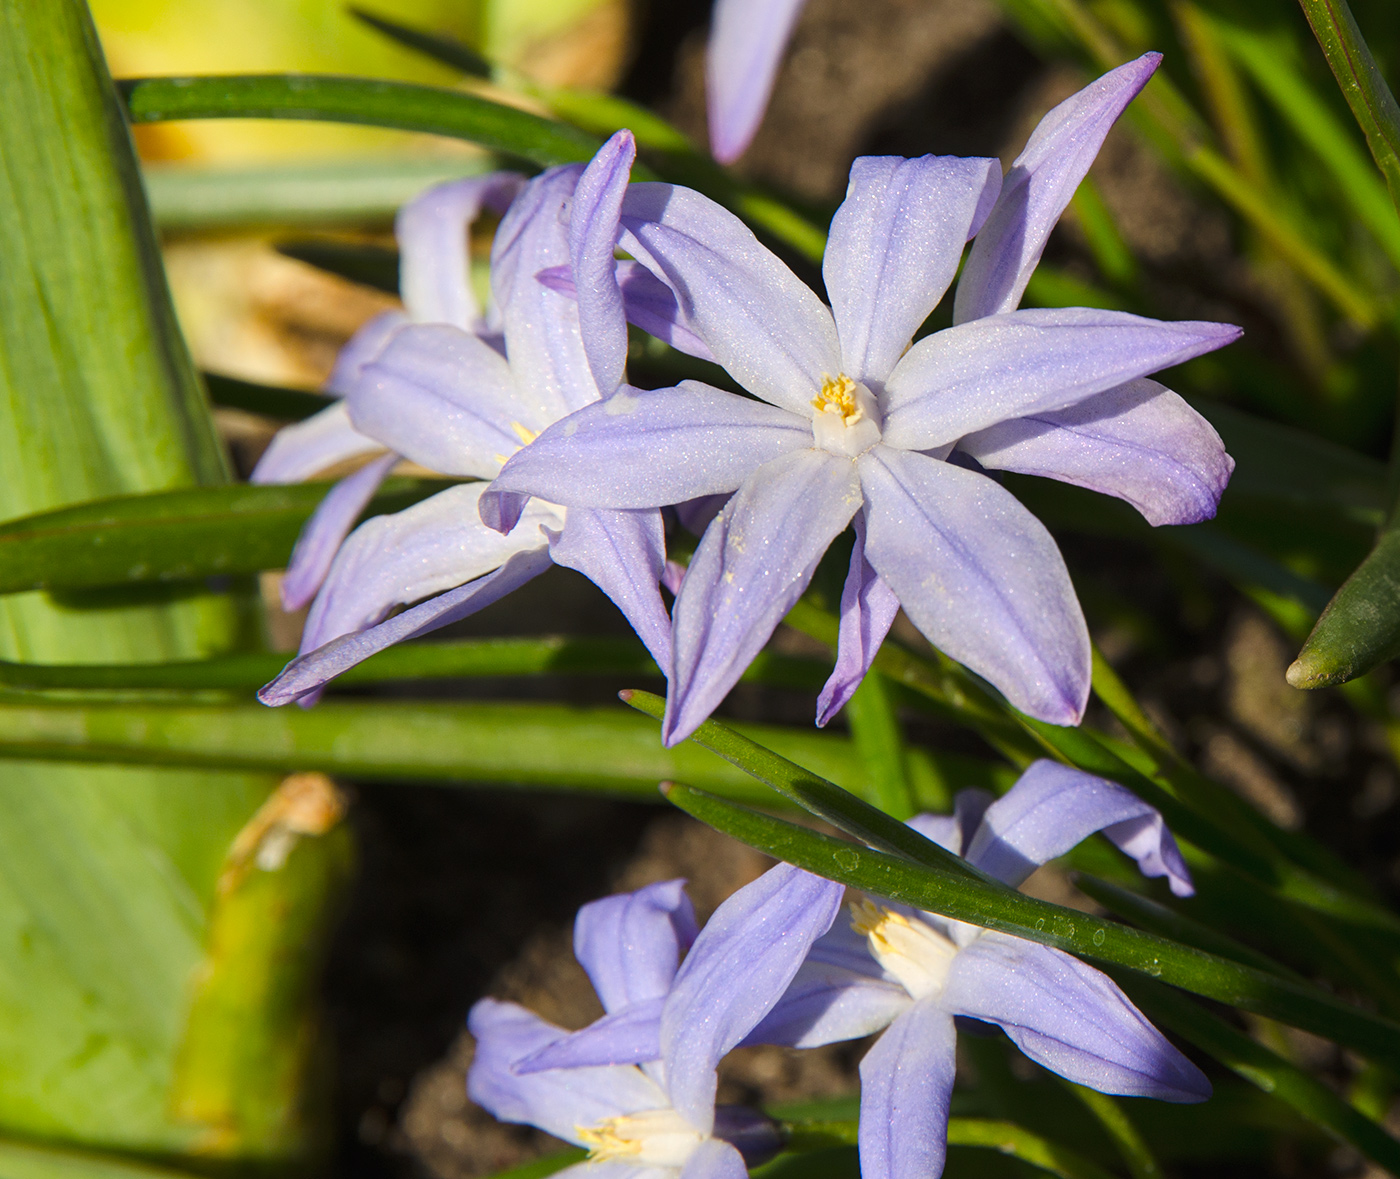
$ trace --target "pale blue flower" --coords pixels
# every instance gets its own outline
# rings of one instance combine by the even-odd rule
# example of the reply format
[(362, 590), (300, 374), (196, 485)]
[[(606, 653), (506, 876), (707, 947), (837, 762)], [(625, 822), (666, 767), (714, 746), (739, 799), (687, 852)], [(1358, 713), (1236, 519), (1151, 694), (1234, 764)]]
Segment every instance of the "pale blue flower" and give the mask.
[(726, 165), (737, 159), (748, 147), (763, 117), (784, 51), (805, 0), (715, 0), (707, 49), (706, 70), (708, 128), (712, 155)]

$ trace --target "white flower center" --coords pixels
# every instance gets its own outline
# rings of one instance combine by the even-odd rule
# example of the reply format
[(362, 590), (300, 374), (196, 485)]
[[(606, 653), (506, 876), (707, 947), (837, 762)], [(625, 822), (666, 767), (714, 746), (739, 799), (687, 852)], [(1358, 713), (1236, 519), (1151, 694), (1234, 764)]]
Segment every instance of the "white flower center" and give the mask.
[(682, 1167), (706, 1137), (673, 1109), (666, 1108), (609, 1118), (593, 1127), (575, 1127), (578, 1138), (589, 1148), (589, 1161), (628, 1159), (642, 1165), (665, 1167)]
[(916, 1000), (941, 991), (959, 947), (927, 923), (916, 919), (912, 921), (902, 915), (867, 899), (850, 903), (853, 930), (866, 937), (871, 954)]
[(810, 403), (815, 411), (812, 421), (815, 446), (834, 454), (855, 457), (867, 450), (881, 439), (880, 412), (875, 398), (868, 388), (842, 373), (835, 377), (825, 376), (819, 395)]

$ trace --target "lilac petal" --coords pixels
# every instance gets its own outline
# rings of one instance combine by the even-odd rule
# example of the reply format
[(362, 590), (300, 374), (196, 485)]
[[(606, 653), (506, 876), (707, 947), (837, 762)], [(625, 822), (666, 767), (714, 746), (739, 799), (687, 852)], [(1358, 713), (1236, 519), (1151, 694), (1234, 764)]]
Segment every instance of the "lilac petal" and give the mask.
[(1189, 524), (1212, 518), (1235, 465), (1213, 427), (1181, 398), (1153, 380), (1135, 380), (1066, 409), (1005, 422), (964, 438), (958, 447), (988, 469), (1009, 470), (1061, 480), (1124, 499), (1138, 509), (1152, 525)]
[(563, 1036), (517, 1062), (516, 1071), (524, 1073), (553, 1069), (606, 1065), (639, 1064), (658, 1060), (660, 1056), (660, 1020), (665, 996), (658, 996), (621, 1007), (581, 1030)]
[(697, 931), (693, 908), (684, 890), (685, 880), (678, 879), (651, 884), (634, 892), (607, 897), (581, 907), (574, 925), (574, 954), (587, 973), (607, 1013), (643, 1000), (661, 997), (669, 991), (682, 953), (694, 942)]
[(703, 536), (704, 532), (730, 498), (730, 493), (718, 493), (699, 497), (675, 505), (674, 510), (681, 525), (697, 537)]
[(808, 585), (822, 555), (862, 503), (855, 463), (815, 449), (800, 449), (779, 457), (755, 470), (705, 532), (673, 607), (674, 664), (663, 725), (664, 744), (671, 746), (688, 736), (720, 703)]
[(551, 169), (529, 182), (509, 209), (496, 232), (491, 262), (492, 291), (501, 317), (507, 352), (521, 402), (539, 423), (551, 422), (598, 398), (601, 392), (593, 377), (580, 331), (578, 301), (552, 290), (535, 279), (542, 270), (571, 263), (569, 243), (563, 216), (582, 170), (582, 165)]
[(579, 177), (570, 208), (569, 242), (571, 262), (577, 290), (579, 322), (583, 344), (597, 388), (604, 397), (612, 393), (623, 382), (627, 349), (626, 319), (613, 256), (619, 232), (620, 209), (635, 155), (635, 142), (630, 130), (618, 131), (602, 146)]
[(686, 567), (678, 562), (668, 559), (664, 564), (661, 577), (661, 584), (674, 596), (678, 594), (683, 583)]
[(472, 1006), (467, 1025), (476, 1040), (475, 1054), (466, 1080), (469, 1097), (502, 1121), (534, 1125), (570, 1142), (583, 1144), (577, 1133), (578, 1127), (591, 1127), (613, 1117), (666, 1106), (665, 1096), (654, 1082), (633, 1066), (564, 1069), (518, 1075), (513, 1068), (514, 1063), (566, 1034), (564, 1030), (545, 1021), (521, 1006), (486, 998)]
[(858, 1139), (862, 1179), (934, 1179), (941, 1174), (946, 1153), (947, 1121), (955, 1068), (956, 1033), (953, 1019), (932, 996), (910, 1006), (878, 1039), (860, 1063), (861, 1093)]
[(674, 1108), (694, 1125), (707, 1131), (712, 1127), (717, 1062), (752, 1030), (782, 996), (814, 942), (830, 927), (842, 901), (843, 887), (786, 864), (780, 864), (729, 897), (713, 914), (684, 960), (662, 1011), (661, 1045), (668, 1091)]
[(824, 728), (849, 700), (867, 673), (898, 612), (899, 600), (864, 557), (864, 517), (858, 513), (854, 519), (856, 539), (840, 603), (840, 617), (835, 668), (818, 697), (816, 725)]
[(662, 519), (659, 510), (617, 510), (570, 507), (561, 533), (550, 541), (553, 563), (575, 569), (591, 579), (618, 607), (662, 669), (669, 668), (671, 660), (671, 621), (660, 596), (659, 587), (666, 559)]
[(1212, 1087), (1201, 1072), (1157, 1031), (1107, 976), (1059, 950), (1003, 934), (987, 931), (955, 957), (940, 1003), (947, 1011), (999, 1025), (1031, 1059), (1062, 1076), (1102, 1092), (1181, 1102), (1204, 1101)]
[(899, 157), (861, 157), (852, 165), (846, 198), (833, 218), (823, 265), (823, 274), (841, 342), (843, 371), (857, 381), (882, 380), (888, 376), (955, 276), (965, 245), (1001, 187), (1001, 172), (998, 160), (926, 156), (912, 160)]
[(1060, 552), (1044, 526), (990, 477), (918, 454), (877, 445), (858, 460), (867, 506), (866, 557), (898, 596), (907, 615), (934, 645), (993, 683), (1017, 709), (1053, 724), (1078, 724), (1086, 705), (1090, 684), (1090, 643), (1084, 619)]
[(712, 156), (723, 165), (734, 162), (747, 148), (757, 130), (770, 97), (782, 57), (804, 0), (715, 0), (706, 59), (707, 112)]
[(384, 311), (363, 324), (338, 353), (331, 373), (323, 385), (323, 391), (343, 397), (364, 365), (375, 359), (389, 339), (398, 328), (410, 322), (409, 317), (398, 311)]
[(323, 583), (336, 553), (358, 518), (400, 457), (391, 451), (338, 482), (320, 503), (300, 533), (280, 586), (280, 596), (283, 608), (288, 611), (298, 610), (309, 603)]
[[(626, 320), (681, 352), (705, 360), (714, 360), (707, 346), (682, 311), (673, 290), (638, 262), (618, 259), (615, 263), (615, 277), (621, 293)], [(578, 291), (569, 267), (552, 267), (539, 273), (536, 279), (551, 289), (576, 299)]]
[(1174, 839), (1158, 811), (1120, 785), (1044, 758), (1032, 764), (1004, 797), (989, 805), (964, 854), (970, 862), (1013, 887), (1024, 881), (1037, 867), (1077, 846), (1083, 839), (1100, 830), (1137, 861), (1144, 876), (1166, 876), (1175, 895), (1190, 896), (1195, 890)]
[(482, 315), (470, 283), (469, 231), (485, 205), (503, 213), (526, 181), (518, 173), (496, 172), (436, 185), (402, 207), (396, 217), (395, 232), (400, 249), (400, 291), (406, 309), (414, 322), (450, 324), (469, 331), (477, 327)]
[(356, 428), (416, 462), (446, 474), (488, 478), (545, 423), (519, 399), (509, 366), (500, 353), (479, 337), (444, 324), (418, 324), (401, 329), (347, 390), (346, 403)]
[(623, 248), (659, 276), (674, 291), (682, 311), (718, 362), (746, 389), (765, 400), (809, 419), (825, 374), (839, 373), (841, 358), (833, 319), (818, 297), (754, 236), (741, 220), (711, 200), (687, 188), (655, 183), (631, 184), (622, 207)]
[(964, 856), (986, 812), (996, 799), (990, 792), (980, 788), (965, 788), (955, 795), (953, 815), (919, 814), (907, 820), (907, 825), (956, 855)]
[(883, 977), (882, 971), (863, 947), (860, 969), (819, 959), (814, 952), (800, 968), (782, 998), (746, 1038), (744, 1044), (776, 1044), (800, 1048), (810, 1048), (871, 1035), (892, 1023), (910, 1004), (909, 994), (901, 984)]
[(886, 384), (884, 443), (909, 450), (931, 450), (1003, 421), (1070, 406), (1132, 380), (1224, 346), (1239, 337), (1241, 330), (1231, 325), (1190, 321), (1163, 322), (1116, 311), (1073, 308), (1022, 310), (975, 320), (937, 333), (915, 344), (898, 364)]
[(588, 406), (553, 425), (508, 461), (483, 500), (483, 519), (494, 528), (500, 524), (490, 515), (503, 492), (529, 493), (563, 505), (633, 509), (660, 507), (711, 494), (732, 492), (761, 465), (795, 450), (810, 448), (813, 436), (809, 423), (783, 410), (688, 380), (675, 388), (639, 391), (626, 385), (607, 400)]
[(679, 1179), (747, 1179), (748, 1170), (743, 1157), (735, 1146), (718, 1138), (710, 1138), (701, 1142), (690, 1155), (680, 1170)]
[(347, 405), (338, 401), (306, 419), (279, 430), (251, 473), (249, 481), (254, 484), (301, 483), (340, 463), (384, 450), (382, 443), (357, 431), (351, 423)]
[(1162, 58), (1154, 51), (1109, 72), (1049, 112), (1035, 130), (1006, 177), (999, 200), (977, 238), (963, 271), (955, 301), (955, 324), (1015, 309), (1041, 256), (1050, 233), (1087, 172), (1113, 123), (1149, 80)]

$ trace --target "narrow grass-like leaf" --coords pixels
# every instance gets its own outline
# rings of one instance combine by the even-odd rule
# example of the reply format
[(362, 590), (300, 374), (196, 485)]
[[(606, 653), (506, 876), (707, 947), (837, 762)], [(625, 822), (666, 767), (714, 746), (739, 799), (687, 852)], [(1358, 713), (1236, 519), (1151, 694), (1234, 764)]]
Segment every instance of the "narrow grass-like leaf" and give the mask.
[(587, 1151), (581, 1148), (569, 1147), (540, 1158), (536, 1158), (503, 1171), (494, 1173), (487, 1179), (544, 1179), (565, 1168), (584, 1161), (587, 1157)]
[(411, 28), (355, 5), (349, 5), (347, 10), (352, 16), (398, 43), (471, 76), (485, 79), (491, 77), (492, 69), (491, 63), (466, 44), (456, 39)]
[(276, 249), (285, 256), (392, 295), (399, 295), (400, 261), (398, 250), (371, 244), (337, 242), (313, 239), (278, 242)]
[(0, 1171), (9, 1179), (193, 1179), (193, 1173), (171, 1169), (160, 1165), (116, 1154), (55, 1148), (47, 1146), (0, 1140)]
[(1369, 1056), (1383, 1058), (1400, 1052), (1400, 1024), (1345, 1004), (1325, 992), (1165, 938), (978, 881), (932, 865), (919, 864), (814, 832), (693, 788), (673, 783), (667, 790), (667, 799), (688, 813), (758, 849), (840, 883), (950, 917), (1050, 945), (1100, 963), (1121, 966), (1203, 996), (1305, 1029)]
[(1161, 1179), (1163, 1172), (1151, 1149), (1115, 1097), (1066, 1080), (1063, 1085), (1087, 1108), (1114, 1143), (1133, 1179)]
[(211, 401), (214, 405), (269, 417), (287, 422), (303, 420), (334, 404), (334, 399), (322, 394), (265, 385), (221, 374), (206, 372), (203, 375)]
[(909, 819), (915, 812), (904, 765), (906, 747), (903, 734), (888, 687), (881, 672), (872, 670), (866, 676), (844, 709), (857, 748), (869, 767), (876, 786), (876, 801), (883, 810), (900, 820)]

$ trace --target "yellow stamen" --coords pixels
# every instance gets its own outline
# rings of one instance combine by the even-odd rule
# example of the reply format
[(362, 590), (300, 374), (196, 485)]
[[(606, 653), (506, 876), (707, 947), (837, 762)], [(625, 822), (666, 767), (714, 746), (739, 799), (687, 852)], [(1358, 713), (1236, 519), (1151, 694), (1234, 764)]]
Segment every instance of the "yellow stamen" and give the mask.
[(538, 437), (538, 433), (529, 429), (520, 422), (516, 421), (511, 423), (511, 427), (521, 440), (523, 445), (528, 445)]
[(856, 395), (856, 383), (842, 372), (834, 378), (824, 373), (820, 394), (810, 403), (818, 412), (839, 415), (846, 426), (854, 425), (864, 416)]
[(852, 929), (867, 938), (872, 956), (916, 998), (941, 990), (958, 949), (952, 941), (926, 922), (919, 920), (912, 921), (903, 915), (866, 899), (851, 902)]
[(641, 1153), (642, 1145), (640, 1138), (622, 1137), (619, 1131), (623, 1118), (619, 1117), (606, 1120), (595, 1127), (576, 1126), (575, 1131), (582, 1144), (588, 1148), (590, 1160), (605, 1159)]

